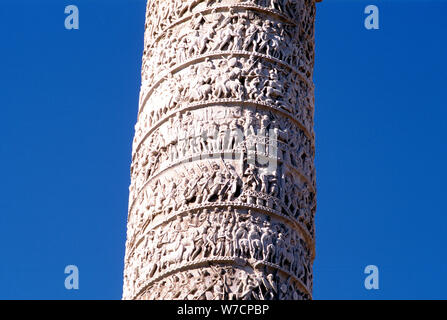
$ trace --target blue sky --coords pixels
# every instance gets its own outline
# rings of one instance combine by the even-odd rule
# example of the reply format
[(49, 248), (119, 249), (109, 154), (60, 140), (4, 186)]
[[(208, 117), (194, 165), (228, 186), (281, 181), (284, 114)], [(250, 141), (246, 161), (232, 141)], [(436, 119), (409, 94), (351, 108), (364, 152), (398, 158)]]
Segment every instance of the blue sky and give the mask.
[[(62, 1), (0, 0), (0, 96), (1, 100), (0, 135), (0, 299), (120, 299), (126, 226), (131, 144), (137, 114), (145, 7), (145, 0), (78, 0)], [(447, 205), (445, 201), (447, 173), (445, 86), (447, 71), (446, 19), (447, 1), (348, 1), (326, 0), (318, 5), (315, 67), (318, 207), (316, 220), (317, 236), (317, 255), (314, 267), (314, 299), (447, 299), (446, 284)], [(364, 267), (370, 264), (378, 265), (380, 273), (380, 290), (370, 292), (364, 288)], [(373, 3), (380, 8), (380, 30), (369, 31), (364, 28), (364, 7)], [(78, 265), (80, 274), (80, 290), (69, 291), (64, 288), (64, 267), (70, 264)], [(69, 31), (64, 28), (64, 7), (72, 3), (80, 9), (80, 29)]]

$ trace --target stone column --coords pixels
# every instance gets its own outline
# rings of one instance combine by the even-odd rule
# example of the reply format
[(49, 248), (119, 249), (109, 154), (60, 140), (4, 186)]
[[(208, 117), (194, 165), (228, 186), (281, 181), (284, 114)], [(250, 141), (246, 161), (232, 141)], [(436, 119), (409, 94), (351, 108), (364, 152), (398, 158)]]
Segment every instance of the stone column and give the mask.
[(313, 84), (315, 0), (148, 0), (147, 10), (139, 113), (133, 145), (123, 299), (312, 299), (312, 266), (314, 258), (314, 216), (316, 205), (313, 116), (314, 112), (314, 88)]

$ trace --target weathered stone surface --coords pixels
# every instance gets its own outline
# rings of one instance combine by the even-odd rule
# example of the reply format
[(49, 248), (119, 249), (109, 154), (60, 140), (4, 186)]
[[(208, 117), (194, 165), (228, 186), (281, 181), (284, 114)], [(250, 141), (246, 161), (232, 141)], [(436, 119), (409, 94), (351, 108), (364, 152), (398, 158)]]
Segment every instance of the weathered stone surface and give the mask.
[(312, 290), (312, 265), (314, 257), (314, 218), (316, 203), (314, 156), (315, 152), (313, 124), (314, 104), (313, 82), (315, 2), (309, 0), (148, 0), (140, 104), (133, 146), (123, 299), (310, 299)]

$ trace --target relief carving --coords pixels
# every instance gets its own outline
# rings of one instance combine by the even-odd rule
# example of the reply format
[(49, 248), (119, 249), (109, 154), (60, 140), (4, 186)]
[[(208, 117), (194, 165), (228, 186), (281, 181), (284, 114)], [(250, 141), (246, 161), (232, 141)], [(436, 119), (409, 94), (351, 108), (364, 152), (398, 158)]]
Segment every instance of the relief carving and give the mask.
[(149, 0), (147, 7), (140, 104), (133, 145), (123, 295), (123, 299), (312, 299), (312, 266), (315, 253), (315, 237), (314, 218), (316, 207), (315, 147), (313, 126), (314, 106), (314, 89), (312, 78), (314, 55), (314, 29), (315, 5), (313, 0)]

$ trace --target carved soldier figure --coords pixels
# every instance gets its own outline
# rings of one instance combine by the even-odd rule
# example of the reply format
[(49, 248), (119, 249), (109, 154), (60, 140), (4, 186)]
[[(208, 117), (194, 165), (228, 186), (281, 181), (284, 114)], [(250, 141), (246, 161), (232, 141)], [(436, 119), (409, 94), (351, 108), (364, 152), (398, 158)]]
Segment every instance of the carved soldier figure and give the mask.
[(225, 256), (233, 256), (234, 252), (234, 245), (233, 238), (234, 230), (236, 226), (236, 220), (235, 215), (231, 215), (231, 207), (228, 207), (228, 211), (231, 216), (231, 219), (226, 223), (225, 228)]
[(238, 125), (238, 121), (239, 120), (235, 119), (230, 122), (229, 127), (229, 138), (225, 148), (228, 150), (230, 150), (236, 147), (243, 139), (244, 138), (240, 136), (243, 134), (239, 131)]
[(219, 230), (220, 226), (219, 225), (215, 225), (208, 228), (205, 240), (204, 247), (204, 256), (207, 257), (211, 255), (215, 252), (216, 247), (218, 230)]
[(197, 12), (191, 20), (191, 28), (194, 30), (199, 30), (201, 26), (207, 22), (205, 18), (202, 13), (199, 12), (198, 14)]
[(259, 183), (259, 181), (257, 177), (256, 176), (256, 169), (253, 164), (248, 164), (248, 166), (244, 174), (245, 179), (244, 184), (244, 190), (252, 189), (253, 190), (257, 190)]
[(237, 26), (236, 24), (236, 29), (234, 35), (234, 43), (232, 47), (235, 50), (242, 50), (243, 48), (244, 41), (244, 37), (246, 26), (244, 22), (238, 22)]
[[(198, 231), (195, 236), (194, 239), (194, 249), (192, 253), (191, 254), (191, 259), (194, 260), (200, 253), (204, 253), (204, 248), (206, 241), (206, 236), (208, 233), (208, 229), (210, 225), (208, 221), (204, 221), (200, 227), (199, 225)], [(206, 209), (205, 208), (205, 213), (207, 213)]]
[(200, 177), (197, 183), (197, 195), (196, 193), (197, 199), (197, 203), (201, 203), (203, 199), (207, 199), (208, 197), (208, 186), (212, 178), (211, 174), (209, 172), (207, 167), (206, 166), (202, 168), (202, 172)]
[(250, 83), (249, 81), (249, 86), (247, 89), (247, 90), (249, 93), (248, 98), (254, 100), (258, 100), (260, 93), (259, 95), (259, 90), (258, 90), (260, 82), (260, 78), (259, 77), (255, 77)]
[(256, 298), (256, 294), (253, 290), (257, 287), (255, 282), (249, 277), (247, 277), (244, 284), (243, 291), (241, 294), (241, 299), (244, 300), (250, 300), (254, 298)]
[(256, 51), (257, 47), (257, 42), (258, 32), (259, 28), (258, 21), (253, 21), (255, 22), (251, 22), (246, 30), (245, 35), (244, 44), (242, 49), (245, 51), (249, 51), (250, 46), (252, 46), (254, 51)]
[(217, 8), (214, 8), (211, 13), (211, 22), (209, 26), (209, 29), (217, 31), (217, 27), (225, 20), (225, 16), (220, 12), (217, 11)]
[(276, 241), (276, 249), (275, 247), (276, 255), (276, 259), (275, 263), (281, 266), (282, 266), (283, 259), (285, 254), (285, 252), (287, 249), (286, 244), (283, 233), (280, 232)]
[(219, 126), (218, 141), (218, 150), (221, 151), (225, 150), (225, 149), (228, 139), (229, 132), (229, 128), (227, 123), (223, 123)]
[(223, 29), (228, 26), (231, 26), (237, 22), (237, 18), (239, 17), (235, 14), (235, 11), (232, 7), (229, 11), (229, 15), (223, 18), (221, 23), (220, 24), (216, 29), (216, 31)]
[(273, 243), (273, 238), (271, 233), (270, 224), (266, 220), (263, 225), (262, 232), (261, 240), (263, 251), (263, 257), (264, 261), (271, 262), (272, 262), (275, 254), (275, 247)]
[(273, 32), (271, 32), (271, 24), (270, 20), (265, 20), (261, 27), (261, 32), (258, 33), (258, 37), (257, 41), (258, 47), (254, 50), (257, 52), (264, 53), (265, 51), (265, 54), (270, 55), (270, 49), (269, 44), (270, 46), (270, 40), (271, 40), (273, 36)]
[(274, 99), (279, 98), (282, 94), (282, 90), (281, 83), (277, 70), (270, 70), (270, 79), (267, 81), (266, 86), (266, 97), (269, 98), (272, 103), (275, 103), (272, 101), (279, 101)]
[(218, 280), (216, 284), (215, 284), (213, 288), (214, 288), (214, 300), (220, 300), (224, 299), (225, 293), (224, 287), (224, 283), (220, 280)]
[(246, 253), (246, 249), (247, 249), (245, 245), (247, 236), (247, 231), (245, 227), (245, 223), (244, 222), (240, 222), (236, 227), (236, 228), (233, 232), (233, 242), (234, 252), (235, 256), (242, 256)]
[(250, 250), (251, 256), (253, 259), (262, 260), (262, 247), (261, 238), (259, 234), (258, 227), (253, 223), (248, 234), (248, 237), (250, 246)]
[(251, 136), (256, 134), (254, 127), (255, 129), (255, 121), (253, 116), (253, 112), (249, 110), (247, 113), (247, 116), (245, 117), (244, 130), (244, 134), (246, 139)]
[(221, 227), (219, 229), (216, 236), (216, 245), (215, 249), (213, 253), (216, 256), (223, 256), (225, 252), (226, 232), (225, 228), (225, 224), (223, 223)]
[(232, 38), (237, 36), (237, 34), (234, 30), (234, 26), (230, 25), (229, 26), (218, 33), (219, 37), (219, 41), (217, 41), (216, 46), (212, 49), (215, 50), (222, 50), (224, 49), (227, 44), (228, 46), (227, 50), (231, 51), (233, 47)]
[(214, 174), (214, 178), (211, 191), (210, 192), (208, 197), (208, 201), (212, 201), (213, 198), (216, 198), (216, 200), (220, 200), (220, 196), (221, 196), (220, 192), (224, 186), (225, 186), (226, 182), (224, 174), (220, 171), (216, 170)]

